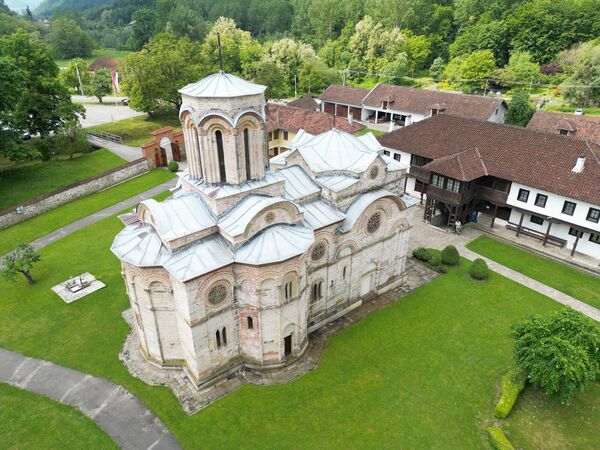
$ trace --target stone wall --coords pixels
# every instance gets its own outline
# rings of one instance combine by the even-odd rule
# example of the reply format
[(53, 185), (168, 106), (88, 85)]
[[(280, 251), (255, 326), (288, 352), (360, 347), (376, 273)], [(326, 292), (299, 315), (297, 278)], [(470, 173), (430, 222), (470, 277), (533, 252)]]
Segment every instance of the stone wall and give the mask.
[(0, 212), (0, 229), (6, 228), (31, 218), (69, 202), (89, 194), (94, 193), (112, 186), (148, 171), (150, 167), (148, 161), (141, 158), (95, 176), (64, 187), (35, 198), (16, 206)]

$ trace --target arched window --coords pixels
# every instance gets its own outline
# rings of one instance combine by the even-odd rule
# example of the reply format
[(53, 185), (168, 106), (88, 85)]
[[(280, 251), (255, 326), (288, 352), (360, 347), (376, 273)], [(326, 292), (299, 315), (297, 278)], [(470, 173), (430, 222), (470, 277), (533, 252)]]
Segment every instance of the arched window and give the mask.
[(215, 136), (217, 148), (217, 153), (219, 166), (219, 170), (221, 182), (226, 182), (225, 157), (224, 158), (223, 138), (222, 133), (219, 129), (215, 132)]
[(318, 298), (322, 298), (323, 296), (322, 288), (323, 284), (323, 283), (321, 280), (318, 285)]
[(315, 282), (312, 287), (312, 291), (311, 300), (315, 301), (323, 297), (323, 290), (322, 292), (323, 281), (318, 281), (320, 282)]
[(220, 348), (221, 346), (221, 339), (219, 330), (217, 330), (216, 333), (216, 340), (217, 348)]
[(245, 128), (243, 132), (244, 142), (245, 157), (246, 165), (246, 176), (247, 180), (251, 180), (251, 171), (250, 152), (249, 129)]
[(288, 300), (292, 298), (293, 296), (293, 283), (294, 282), (290, 281), (286, 283), (285, 282), (284, 289), (285, 299)]
[(224, 326), (222, 329), (222, 337), (223, 345), (226, 346), (227, 344), (227, 338), (226, 329)]
[(342, 277), (345, 281), (347, 272), (347, 267), (345, 266), (344, 265), (342, 272)]
[(254, 329), (253, 324), (253, 318), (249, 316), (247, 318), (247, 327), (249, 330), (253, 330)]

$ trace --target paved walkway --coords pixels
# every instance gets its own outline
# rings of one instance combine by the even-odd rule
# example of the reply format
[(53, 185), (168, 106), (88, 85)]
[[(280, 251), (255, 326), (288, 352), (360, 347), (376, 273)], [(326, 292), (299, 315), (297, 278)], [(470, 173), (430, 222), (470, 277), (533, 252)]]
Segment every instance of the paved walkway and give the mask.
[(92, 376), (42, 360), (31, 358), (0, 348), (0, 381), (16, 387), (48, 397), (65, 404), (78, 408), (90, 418), (122, 448), (135, 450), (146, 449), (180, 449), (176, 439), (162, 423), (158, 417), (147, 409), (143, 402), (121, 386), (105, 379)]
[(88, 141), (93, 145), (106, 148), (111, 152), (119, 156), (127, 161), (133, 161), (142, 157), (142, 152), (141, 147), (135, 147), (117, 143), (88, 134), (87, 137)]
[(35, 240), (30, 244), (35, 248), (42, 248), (76, 231), (101, 220), (105, 218), (113, 215), (127, 208), (132, 208), (143, 200), (151, 198), (171, 188), (175, 187), (176, 183), (176, 179), (172, 179), (144, 192), (117, 203), (111, 206), (69, 224)]
[(423, 211), (415, 207), (415, 212), (411, 221), (413, 225), (413, 230), (410, 241), (410, 251), (418, 247), (427, 247), (440, 249), (450, 244), (456, 246), (462, 256), (472, 260), (478, 258), (483, 258), (492, 270), (516, 282), (542, 294), (562, 304), (569, 306), (595, 320), (600, 322), (600, 310), (544, 284), (474, 252), (468, 249), (466, 245), (484, 232), (472, 227), (464, 227), (462, 235), (456, 235), (424, 223), (420, 217)]

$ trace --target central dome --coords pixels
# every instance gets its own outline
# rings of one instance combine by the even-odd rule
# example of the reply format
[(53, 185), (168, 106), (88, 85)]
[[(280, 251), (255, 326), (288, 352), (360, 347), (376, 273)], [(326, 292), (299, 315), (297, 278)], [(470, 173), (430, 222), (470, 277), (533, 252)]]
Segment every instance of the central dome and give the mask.
[(246, 96), (262, 94), (268, 87), (247, 81), (237, 76), (222, 71), (208, 76), (197, 82), (189, 84), (178, 91), (179, 93), (193, 97), (200, 98), (224, 98)]

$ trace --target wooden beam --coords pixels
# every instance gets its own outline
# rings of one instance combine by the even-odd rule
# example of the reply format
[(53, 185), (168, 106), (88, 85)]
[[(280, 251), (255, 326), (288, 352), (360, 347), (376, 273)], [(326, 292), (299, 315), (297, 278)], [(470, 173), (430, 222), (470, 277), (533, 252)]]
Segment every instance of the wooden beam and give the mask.
[(580, 237), (582, 233), (580, 232), (578, 232), (578, 234), (574, 243), (570, 256), (573, 257), (575, 253)]
[(522, 228), (522, 224), (524, 219), (524, 213), (521, 213), (521, 217), (517, 229), (516, 237), (518, 238), (520, 234)]
[(550, 231), (553, 223), (549, 220), (549, 222), (545, 236), (543, 242), (543, 246), (546, 246), (547, 243), (550, 235)]
[(494, 205), (494, 212), (493, 217), (491, 223), (491, 228), (494, 228), (495, 221), (497, 216), (498, 209), (498, 205)]

